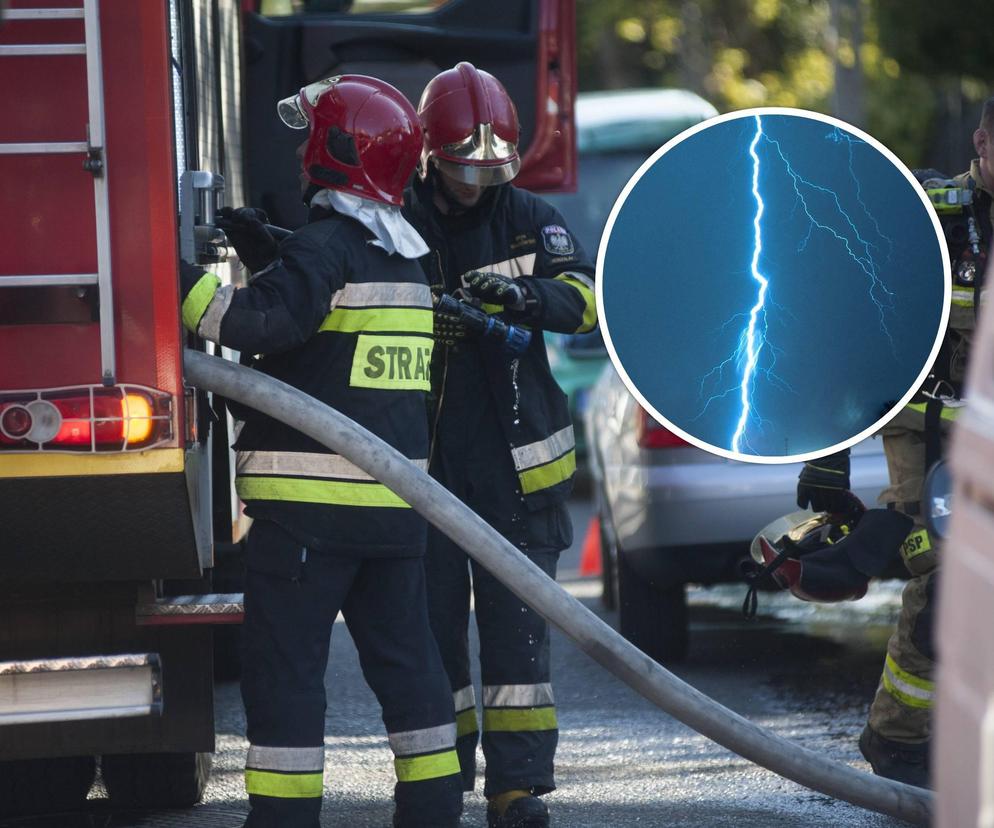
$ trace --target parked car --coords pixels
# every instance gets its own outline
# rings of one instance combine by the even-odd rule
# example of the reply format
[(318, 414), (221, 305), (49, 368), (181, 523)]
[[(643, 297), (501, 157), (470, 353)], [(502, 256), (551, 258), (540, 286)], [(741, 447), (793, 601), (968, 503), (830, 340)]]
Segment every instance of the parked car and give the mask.
[(567, 335), (545, 331), (547, 351), (550, 367), (557, 382), (568, 398), (570, 415), (574, 426), (578, 470), (583, 473), (587, 449), (583, 421), (589, 400), (590, 390), (600, 375), (608, 358), (599, 328), (589, 333)]
[[(655, 151), (686, 128), (717, 114), (717, 109), (692, 91), (669, 89), (632, 89), (579, 93), (575, 108), (578, 151), (578, 186), (576, 192), (548, 194), (544, 197), (557, 208), (590, 256), (595, 257), (610, 211), (625, 185), (641, 164)], [(598, 330), (589, 334), (546, 334), (551, 371), (568, 397), (575, 430), (578, 462), (582, 462), (586, 449), (582, 423), (590, 388), (599, 376), (608, 357)]]
[[(749, 555), (749, 544), (756, 533), (775, 518), (796, 510), (796, 484), (801, 464), (758, 464), (726, 459), (691, 445), (659, 424), (640, 407), (611, 365), (607, 365), (592, 391), (586, 417), (588, 461), (601, 527), (605, 603), (619, 608), (621, 634), (658, 661), (675, 661), (685, 657), (688, 646), (686, 585), (741, 581), (741, 564)], [(852, 448), (852, 490), (870, 507), (889, 479), (881, 440), (870, 438)]]

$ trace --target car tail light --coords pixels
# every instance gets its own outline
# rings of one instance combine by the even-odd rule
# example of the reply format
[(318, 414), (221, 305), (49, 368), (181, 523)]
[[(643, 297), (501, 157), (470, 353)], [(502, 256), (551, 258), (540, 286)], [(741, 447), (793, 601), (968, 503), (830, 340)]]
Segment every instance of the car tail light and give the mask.
[(642, 448), (655, 449), (670, 448), (689, 445), (686, 441), (657, 422), (643, 408), (637, 408), (636, 423), (637, 443)]
[(168, 393), (140, 386), (126, 385), (111, 386), (90, 385), (55, 389), (0, 393), (0, 452), (17, 451), (51, 451), (96, 452), (144, 450), (169, 441), (173, 436), (172, 398)]

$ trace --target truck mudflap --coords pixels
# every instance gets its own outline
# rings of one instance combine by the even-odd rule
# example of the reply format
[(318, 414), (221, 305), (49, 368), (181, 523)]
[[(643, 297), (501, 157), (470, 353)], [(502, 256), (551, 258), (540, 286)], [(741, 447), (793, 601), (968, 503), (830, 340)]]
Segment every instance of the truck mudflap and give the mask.
[(0, 726), (22, 724), (78, 721), (160, 715), (162, 711), (162, 688), (160, 659), (157, 653), (139, 653), (0, 662)]

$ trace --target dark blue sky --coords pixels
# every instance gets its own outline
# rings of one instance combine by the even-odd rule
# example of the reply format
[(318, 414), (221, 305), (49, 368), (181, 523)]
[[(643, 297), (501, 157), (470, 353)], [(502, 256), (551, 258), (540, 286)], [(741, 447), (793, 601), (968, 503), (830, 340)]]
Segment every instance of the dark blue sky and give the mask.
[[(875, 423), (887, 402), (901, 398), (914, 383), (930, 352), (940, 320), (943, 296), (942, 251), (927, 213), (910, 182), (874, 147), (823, 122), (799, 116), (762, 115), (763, 136), (755, 146), (760, 166), (759, 189), (765, 205), (759, 270), (770, 282), (767, 298), (767, 344), (760, 353), (753, 395), (755, 413), (746, 429), (742, 452), (763, 455), (801, 454), (835, 445)], [(742, 366), (733, 356), (759, 288), (750, 271), (754, 245), (753, 160), (748, 150), (757, 130), (751, 115), (715, 124), (679, 144), (657, 160), (632, 189), (613, 226), (603, 270), (604, 318), (619, 358), (638, 389), (670, 421), (712, 445), (729, 449), (741, 410), (739, 387)], [(854, 256), (830, 233), (813, 226), (794, 188), (800, 191), (812, 216), (847, 240)], [(708, 374), (731, 356), (724, 369)]]

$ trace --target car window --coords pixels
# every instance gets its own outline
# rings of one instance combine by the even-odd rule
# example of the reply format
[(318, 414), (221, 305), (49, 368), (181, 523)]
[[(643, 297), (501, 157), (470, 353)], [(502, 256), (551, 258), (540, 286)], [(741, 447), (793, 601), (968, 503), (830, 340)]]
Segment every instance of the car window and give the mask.
[(454, 0), (262, 0), (259, 9), (261, 14), (270, 17), (304, 14), (338, 13), (371, 14), (425, 13), (435, 11)]
[(549, 194), (544, 197), (561, 212), (569, 228), (591, 256), (595, 255), (611, 209), (625, 184), (656, 147), (638, 151), (587, 155), (581, 153), (578, 168), (578, 184), (576, 193)]

